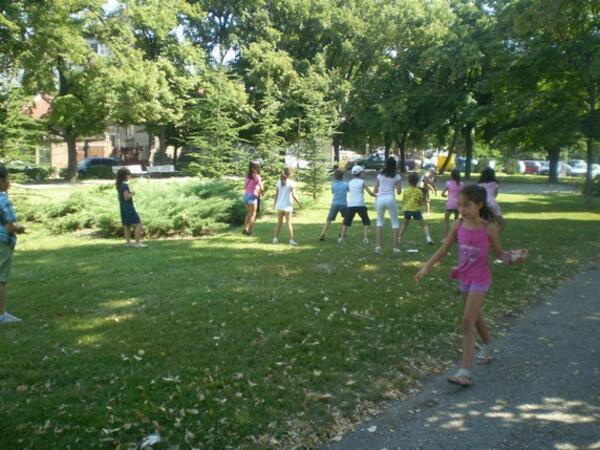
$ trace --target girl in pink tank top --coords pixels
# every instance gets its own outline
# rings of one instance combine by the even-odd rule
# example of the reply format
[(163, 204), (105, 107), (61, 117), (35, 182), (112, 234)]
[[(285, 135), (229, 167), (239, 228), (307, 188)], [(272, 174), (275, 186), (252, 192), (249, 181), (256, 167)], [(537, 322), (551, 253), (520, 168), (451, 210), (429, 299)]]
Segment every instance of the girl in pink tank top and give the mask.
[(461, 179), (461, 175), (459, 170), (455, 168), (451, 173), (451, 180), (448, 181), (445, 188), (442, 193), (443, 198), (447, 196), (444, 217), (444, 240), (447, 236), (449, 231), (449, 219), (453, 214), (455, 222), (457, 220), (459, 215), (457, 203), (458, 199), (458, 195), (463, 186)]
[(512, 264), (523, 261), (527, 256), (527, 249), (522, 249), (509, 252), (503, 250), (495, 226), (490, 225), (491, 214), (486, 205), (486, 191), (478, 185), (468, 185), (460, 191), (457, 204), (461, 217), (459, 221), (455, 222), (444, 243), (432, 257), (423, 266), (416, 275), (415, 279), (417, 283), (432, 270), (433, 266), (445, 257), (455, 241), (458, 245), (459, 259), (458, 264), (451, 272), (451, 278), (457, 279), (464, 302), (462, 322), (463, 340), (463, 354), (461, 366), (455, 374), (448, 378), (449, 382), (466, 387), (472, 384), (469, 370), (471, 365), (477, 332), (484, 343), (476, 357), (478, 364), (488, 363), (492, 356), (491, 336), (483, 315), (483, 301), (492, 281), (488, 258), (490, 249), (496, 258), (501, 260), (506, 264)]

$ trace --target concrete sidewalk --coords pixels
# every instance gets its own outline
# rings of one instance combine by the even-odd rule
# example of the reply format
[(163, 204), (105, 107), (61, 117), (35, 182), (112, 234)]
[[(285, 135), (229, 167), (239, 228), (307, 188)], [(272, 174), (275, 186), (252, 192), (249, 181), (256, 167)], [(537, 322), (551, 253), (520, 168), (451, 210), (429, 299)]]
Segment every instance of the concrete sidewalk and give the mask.
[(474, 367), (472, 373), (474, 384), (470, 389), (447, 384), (446, 378), (454, 371), (427, 381), (420, 393), (409, 399), (393, 404), (380, 416), (359, 426), (340, 441), (329, 447), (330, 450), (465, 449), (600, 449), (600, 268), (599, 262), (559, 288), (541, 304), (516, 321), (496, 343), (495, 359), (488, 366)]

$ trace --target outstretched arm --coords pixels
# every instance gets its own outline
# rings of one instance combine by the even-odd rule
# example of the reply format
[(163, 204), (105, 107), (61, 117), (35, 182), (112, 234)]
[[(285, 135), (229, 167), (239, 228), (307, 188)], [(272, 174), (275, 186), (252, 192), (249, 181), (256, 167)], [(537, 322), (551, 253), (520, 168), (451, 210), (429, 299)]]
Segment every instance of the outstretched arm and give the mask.
[(443, 244), (436, 252), (422, 267), (415, 276), (415, 280), (418, 285), (422, 278), (428, 274), (432, 270), (433, 266), (443, 259), (447, 254), (449, 250), (456, 240), (457, 231), (459, 223), (455, 222), (452, 227), (446, 239)]
[(292, 189), (291, 192), (292, 197), (301, 208), (303, 207), (301, 203), (296, 196), (295, 191), (295, 189)]

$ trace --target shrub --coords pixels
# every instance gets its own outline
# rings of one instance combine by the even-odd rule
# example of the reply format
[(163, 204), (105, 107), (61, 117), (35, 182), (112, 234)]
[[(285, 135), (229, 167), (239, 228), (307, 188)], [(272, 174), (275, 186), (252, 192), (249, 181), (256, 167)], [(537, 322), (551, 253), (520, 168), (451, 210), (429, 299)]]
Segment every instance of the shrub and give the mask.
[[(241, 187), (238, 182), (222, 180), (201, 180), (160, 184), (132, 180), (130, 185), (135, 194), (134, 201), (138, 212), (144, 224), (146, 234), (150, 236), (196, 236), (210, 234), (223, 230), (233, 224), (241, 224), (245, 216), (245, 209), (241, 200)], [(39, 221), (53, 233), (64, 233), (86, 228), (94, 228), (106, 236), (121, 236), (122, 232), (117, 194), (113, 184), (106, 184), (84, 191), (77, 191), (64, 200), (50, 203), (43, 207), (37, 215), (29, 214), (32, 209), (24, 198), (18, 205), (19, 213), (23, 207), (30, 220)]]
[(519, 172), (519, 161), (515, 159), (509, 159), (504, 163), (503, 167), (503, 171), (508, 174), (518, 174)]

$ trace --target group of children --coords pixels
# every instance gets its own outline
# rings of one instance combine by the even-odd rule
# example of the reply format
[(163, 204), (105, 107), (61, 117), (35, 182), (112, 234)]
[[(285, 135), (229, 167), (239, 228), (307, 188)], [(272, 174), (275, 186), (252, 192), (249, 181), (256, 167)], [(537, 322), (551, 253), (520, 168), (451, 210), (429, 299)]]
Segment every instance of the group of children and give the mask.
[[(448, 254), (455, 242), (458, 246), (459, 261), (449, 276), (457, 280), (464, 303), (462, 319), (463, 343), (463, 355), (459, 370), (448, 381), (465, 387), (471, 385), (470, 368), (474, 355), (478, 363), (485, 364), (491, 360), (493, 353), (490, 333), (483, 315), (483, 302), (492, 282), (488, 257), (490, 250), (497, 259), (507, 265), (524, 261), (527, 256), (527, 249), (504, 251), (498, 236), (506, 224), (496, 200), (498, 185), (494, 170), (488, 167), (482, 173), (478, 183), (464, 186), (460, 179), (460, 172), (454, 169), (442, 195), (447, 197), (444, 219), (445, 238), (442, 245), (414, 276), (417, 284)], [(348, 182), (344, 181), (342, 170), (334, 171), (335, 181), (331, 187), (333, 200), (319, 240), (324, 240), (329, 227), (339, 213), (344, 217), (338, 241), (343, 242), (356, 214), (361, 218), (363, 225), (363, 242), (368, 243), (369, 218), (364, 196), (365, 192), (376, 198), (377, 230), (375, 251), (380, 253), (385, 212), (390, 215), (393, 233), (393, 251), (398, 253), (400, 240), (411, 220), (416, 220), (422, 227), (429, 245), (433, 243), (420, 209), (426, 200), (429, 189), (418, 188), (419, 178), (413, 171), (408, 177), (409, 187), (403, 191), (400, 177), (396, 172), (396, 160), (392, 157), (386, 159), (384, 168), (378, 175), (372, 191), (362, 178), (363, 168), (355, 165), (351, 170), (353, 178)], [(17, 223), (16, 214), (7, 194), (10, 185), (7, 168), (0, 165), (0, 324), (21, 321), (6, 311), (6, 290), (17, 234), (25, 232), (25, 227)], [(141, 221), (133, 204), (133, 193), (127, 184), (130, 174), (127, 168), (122, 168), (117, 172), (116, 183), (126, 245), (137, 248), (147, 247), (141, 241)], [(274, 207), (277, 212), (273, 243), (278, 243), (282, 225), (285, 218), (290, 245), (295, 245), (292, 223), (293, 201), (302, 206), (295, 193), (292, 169), (284, 168), (277, 182)], [(260, 164), (251, 161), (246, 178), (244, 200), (247, 210), (243, 234), (251, 235), (264, 189), (260, 174)], [(396, 198), (396, 194), (402, 194), (404, 222), (400, 230)], [(483, 343), (475, 355), (476, 333)], [(422, 183), (434, 185), (433, 172)], [(133, 225), (135, 242), (131, 243), (131, 229)], [(450, 228), (449, 219), (454, 215), (454, 222)]]

